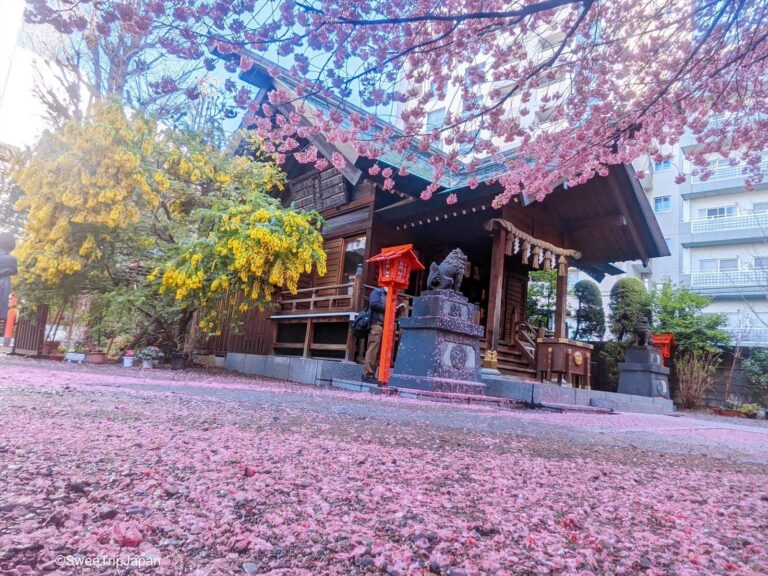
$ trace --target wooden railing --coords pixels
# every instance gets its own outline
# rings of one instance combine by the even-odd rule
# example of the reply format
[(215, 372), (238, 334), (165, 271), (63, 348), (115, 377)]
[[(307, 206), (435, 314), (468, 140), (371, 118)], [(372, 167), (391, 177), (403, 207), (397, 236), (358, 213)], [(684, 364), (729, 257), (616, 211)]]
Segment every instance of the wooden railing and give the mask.
[(316, 312), (348, 312), (355, 311), (356, 301), (356, 281), (351, 283), (323, 286), (300, 289), (294, 294), (288, 291), (281, 292), (279, 302), (281, 315), (298, 314), (304, 314)]
[(552, 337), (552, 332), (544, 329), (543, 327), (536, 328), (526, 322), (522, 321), (516, 323), (515, 328), (516, 341), (520, 349), (532, 364), (535, 362), (537, 345), (537, 338), (542, 337)]

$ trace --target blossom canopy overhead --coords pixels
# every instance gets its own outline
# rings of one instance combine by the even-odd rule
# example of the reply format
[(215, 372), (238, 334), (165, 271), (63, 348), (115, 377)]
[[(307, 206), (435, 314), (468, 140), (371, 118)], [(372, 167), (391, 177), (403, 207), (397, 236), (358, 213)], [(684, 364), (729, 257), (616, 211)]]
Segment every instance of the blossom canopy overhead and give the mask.
[[(768, 0), (610, 0), (306, 0), (92, 0), (101, 30), (127, 20), (138, 32), (150, 25), (165, 25), (168, 34), (158, 49), (245, 76), (254, 64), (254, 56), (265, 57), (289, 70), (295, 85), (271, 90), (266, 103), (253, 88), (229, 79), (224, 87), (281, 155), (292, 154), (304, 163), (326, 162), (307, 141), (319, 133), (331, 143), (347, 145), (368, 158), (378, 158), (384, 150), (398, 152), (404, 166), (413, 150), (431, 151), (435, 177), (422, 196), (431, 196), (441, 175), (471, 170), (490, 160), (506, 166), (502, 174), (491, 177), (501, 184), (497, 207), (521, 192), (541, 200), (558, 185), (575, 186), (606, 172), (609, 165), (629, 162), (644, 154), (663, 162), (667, 149), (689, 132), (695, 144), (687, 152), (695, 174), (706, 180), (713, 154), (743, 165), (747, 186), (762, 180), (762, 152), (768, 144), (766, 67), (768, 63)], [(27, 19), (72, 32), (89, 27), (89, 22), (73, 20), (65, 0), (28, 0)], [(306, 122), (305, 99), (316, 94), (331, 104), (322, 110), (313, 109), (310, 126)], [(430, 116), (436, 101), (446, 102), (444, 117)], [(352, 111), (347, 102), (357, 102), (366, 112)], [(343, 166), (340, 154), (328, 160)], [(384, 185), (393, 187), (391, 170)]]

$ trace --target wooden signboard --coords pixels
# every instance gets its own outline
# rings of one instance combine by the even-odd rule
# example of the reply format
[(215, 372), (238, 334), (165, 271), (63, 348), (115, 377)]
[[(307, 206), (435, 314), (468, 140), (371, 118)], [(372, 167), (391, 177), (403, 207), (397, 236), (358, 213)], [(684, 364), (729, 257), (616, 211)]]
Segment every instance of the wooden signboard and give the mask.
[(291, 181), (290, 186), (292, 201), (297, 209), (321, 211), (344, 204), (348, 202), (348, 188), (342, 174), (334, 168), (330, 168), (321, 172), (316, 171)]

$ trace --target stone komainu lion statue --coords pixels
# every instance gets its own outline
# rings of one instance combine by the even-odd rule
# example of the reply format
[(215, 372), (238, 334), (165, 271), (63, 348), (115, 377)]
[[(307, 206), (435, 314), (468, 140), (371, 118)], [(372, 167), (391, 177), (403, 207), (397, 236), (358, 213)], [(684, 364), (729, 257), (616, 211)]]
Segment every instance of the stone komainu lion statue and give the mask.
[(430, 269), (427, 281), (427, 285), (428, 289), (450, 289), (459, 292), (461, 283), (463, 279), (467, 258), (461, 250), (457, 248), (452, 251), (439, 265), (434, 262), (430, 265)]
[(639, 316), (634, 326), (635, 338), (635, 345), (640, 346), (648, 346), (652, 345), (652, 334), (649, 322), (646, 316)]

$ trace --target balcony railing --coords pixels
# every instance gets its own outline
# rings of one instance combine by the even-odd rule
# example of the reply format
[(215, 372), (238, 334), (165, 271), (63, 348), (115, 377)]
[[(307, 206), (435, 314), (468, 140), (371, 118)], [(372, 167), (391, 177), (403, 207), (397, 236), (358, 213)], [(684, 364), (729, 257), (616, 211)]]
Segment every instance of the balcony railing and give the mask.
[(768, 232), (768, 213), (756, 213), (722, 217), (701, 219), (696, 219), (691, 221), (691, 233), (700, 233), (737, 230), (758, 229), (764, 229)]
[[(691, 183), (694, 184), (733, 179), (744, 178), (746, 175), (744, 171), (747, 165), (743, 162), (732, 166), (727, 164), (715, 166), (712, 170), (711, 176), (706, 180), (702, 180), (701, 175), (693, 175), (691, 178)], [(764, 157), (760, 164), (760, 169), (764, 174), (768, 174), (768, 157)]]
[(751, 287), (764, 286), (768, 285), (768, 268), (758, 268), (753, 270), (746, 270), (695, 272), (691, 273), (691, 286), (695, 288), (706, 288)]
[(740, 327), (732, 328), (730, 327), (726, 329), (730, 334), (734, 344), (745, 345), (759, 345), (763, 346), (768, 344), (768, 327), (758, 326), (748, 328)]

